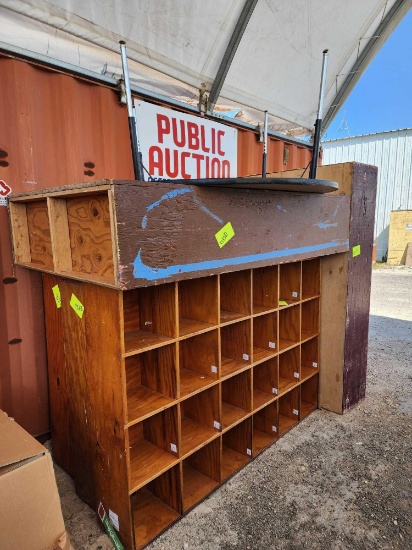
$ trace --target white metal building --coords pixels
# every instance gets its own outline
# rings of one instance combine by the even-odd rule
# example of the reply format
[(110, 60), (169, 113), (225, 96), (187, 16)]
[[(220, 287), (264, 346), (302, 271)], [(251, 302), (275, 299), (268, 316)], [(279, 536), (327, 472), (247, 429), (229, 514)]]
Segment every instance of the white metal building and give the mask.
[(326, 165), (351, 161), (356, 161), (378, 167), (378, 185), (375, 224), (375, 239), (377, 251), (377, 261), (385, 259), (387, 255), (390, 214), (391, 210), (407, 210), (412, 209), (412, 128), (405, 129), (333, 140), (323, 142), (323, 164)]

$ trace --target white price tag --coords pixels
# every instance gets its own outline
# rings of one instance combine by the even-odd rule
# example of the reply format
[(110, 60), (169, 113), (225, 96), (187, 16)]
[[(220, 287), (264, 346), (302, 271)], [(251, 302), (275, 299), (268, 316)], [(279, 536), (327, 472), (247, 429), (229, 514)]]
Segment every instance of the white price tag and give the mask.
[(243, 356), (243, 360), (248, 361), (249, 359), (249, 355), (244, 353)]
[(211, 367), (211, 372), (213, 373), (217, 373), (217, 366), (213, 365)]
[(219, 422), (215, 421), (214, 422), (214, 428), (218, 430), (220, 430), (221, 426), (221, 424)]
[(298, 296), (298, 292), (294, 291), (293, 293), (292, 291), (292, 296), (293, 298), (297, 298)]
[(299, 379), (299, 373), (298, 372), (294, 372), (294, 377), (298, 379)]
[(278, 394), (278, 392), (277, 388), (273, 387), (272, 389), (272, 393), (276, 395)]
[(251, 449), (247, 448), (247, 455), (251, 456), (252, 454), (252, 453)]
[(170, 445), (171, 449), (171, 451), (177, 453), (177, 446), (175, 444), (171, 443)]
[(119, 531), (119, 520), (118, 515), (109, 509), (108, 511), (109, 513), (109, 517), (114, 528), (118, 531)]
[(272, 426), (272, 431), (276, 433), (277, 433), (277, 426), (272, 425), (274, 426)]
[(312, 365), (312, 367), (317, 368), (318, 367), (318, 363), (317, 362), (313, 362)]
[(275, 349), (276, 347), (276, 343), (274, 342), (269, 341), (269, 348)]
[(297, 416), (299, 415), (299, 410), (295, 409), (293, 409), (293, 414)]

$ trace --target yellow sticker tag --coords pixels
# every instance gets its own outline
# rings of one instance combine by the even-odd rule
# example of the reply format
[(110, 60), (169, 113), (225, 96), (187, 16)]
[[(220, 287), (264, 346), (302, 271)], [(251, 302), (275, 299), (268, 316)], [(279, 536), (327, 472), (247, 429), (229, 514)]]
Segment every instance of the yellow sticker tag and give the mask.
[(73, 293), (70, 301), (70, 305), (79, 317), (82, 318), (85, 309), (84, 306)]
[(224, 227), (215, 234), (215, 237), (220, 248), (222, 248), (235, 234), (231, 222), (228, 222)]
[(282, 306), (286, 306), (289, 304), (285, 301), (279, 301), (279, 305)]
[(352, 248), (352, 256), (355, 257), (360, 255), (361, 253), (361, 245), (357, 245)]
[(58, 285), (54, 285), (56, 286), (52, 287), (52, 290), (56, 304), (57, 309), (58, 308), (61, 308), (61, 297), (60, 290)]

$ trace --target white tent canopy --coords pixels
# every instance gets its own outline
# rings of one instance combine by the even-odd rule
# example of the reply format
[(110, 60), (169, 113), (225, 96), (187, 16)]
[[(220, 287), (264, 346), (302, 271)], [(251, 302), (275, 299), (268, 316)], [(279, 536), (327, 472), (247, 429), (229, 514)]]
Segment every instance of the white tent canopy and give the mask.
[(363, 71), (394, 28), (411, 6), (412, 0), (225, 0), (216, 1), (192, 0), (52, 0), (0, 0), (1, 51), (28, 51), (52, 62), (69, 64), (76, 68), (119, 79), (122, 73), (119, 40), (126, 40), (132, 83), (148, 91), (193, 105), (198, 105), (200, 87), (216, 96), (215, 111), (240, 110), (236, 118), (256, 124), (263, 120), (263, 111), (268, 110), (271, 130), (301, 136), (312, 130), (316, 115), (323, 50), (329, 49), (329, 64), (326, 88), (325, 109), (327, 125)]

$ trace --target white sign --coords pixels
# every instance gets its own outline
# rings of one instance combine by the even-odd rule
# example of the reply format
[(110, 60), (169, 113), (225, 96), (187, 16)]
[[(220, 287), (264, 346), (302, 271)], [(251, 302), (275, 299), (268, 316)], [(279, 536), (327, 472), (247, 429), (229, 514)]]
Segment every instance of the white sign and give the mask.
[(0, 206), (7, 206), (8, 202), (7, 197), (12, 191), (11, 187), (3, 180), (0, 180)]
[[(225, 178), (237, 176), (237, 130), (228, 126), (199, 117), (175, 111), (140, 101), (135, 101), (135, 107), (140, 145), (144, 166), (153, 180), (160, 179), (180, 179)], [(145, 172), (145, 180), (150, 179)]]

